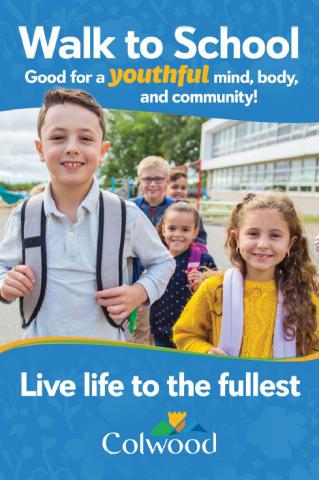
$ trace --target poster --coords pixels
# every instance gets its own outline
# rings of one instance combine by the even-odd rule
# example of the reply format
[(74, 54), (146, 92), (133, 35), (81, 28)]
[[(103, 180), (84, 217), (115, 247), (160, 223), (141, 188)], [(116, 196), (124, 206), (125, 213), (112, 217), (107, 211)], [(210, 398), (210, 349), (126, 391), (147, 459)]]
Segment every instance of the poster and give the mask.
[[(287, 361), (269, 361), (233, 359), (93, 341), (54, 338), (3, 346), (0, 356), (1, 447), (0, 479), (152, 479), (197, 479), (283, 480), (316, 479), (319, 472), (317, 357)], [(188, 0), (182, 4), (169, 1), (120, 0), (116, 2), (60, 1), (34, 0), (28, 3), (2, 0), (0, 4), (1, 111), (40, 107), (45, 90), (53, 86), (87, 89), (104, 107), (248, 121), (306, 123), (318, 121), (318, 23), (319, 3), (315, 0), (302, 2), (283, 0), (209, 2), (205, 0)]]

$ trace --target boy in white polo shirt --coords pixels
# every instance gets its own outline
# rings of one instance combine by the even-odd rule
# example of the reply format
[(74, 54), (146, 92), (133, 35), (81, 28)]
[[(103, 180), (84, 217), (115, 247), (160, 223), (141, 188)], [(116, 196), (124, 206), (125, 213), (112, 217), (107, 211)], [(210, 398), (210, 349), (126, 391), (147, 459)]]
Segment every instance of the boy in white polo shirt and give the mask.
[[(95, 337), (114, 340), (123, 340), (123, 330), (111, 325), (106, 319), (101, 307), (106, 308), (110, 318), (117, 324), (125, 319), (136, 306), (142, 304), (151, 304), (161, 296), (174, 269), (174, 261), (162, 245), (154, 228), (142, 212), (132, 203), (126, 201), (126, 215), (122, 270), (123, 276), (123, 285), (97, 291), (97, 242), (99, 227), (99, 202), (100, 190), (94, 175), (109, 147), (109, 143), (104, 141), (105, 129), (104, 113), (93, 97), (83, 90), (61, 90), (48, 91), (38, 117), (38, 129), (39, 139), (35, 142), (41, 161), (46, 163), (51, 178), (43, 195), (43, 202), (46, 227), (46, 287), (41, 307), (26, 331), (26, 337), (51, 336), (74, 336)], [(39, 282), (30, 266), (22, 263), (21, 222), (21, 205), (12, 212), (7, 224), (4, 238), (0, 246), (0, 299), (5, 302), (11, 302), (17, 298), (27, 296)], [(129, 262), (132, 257), (139, 257), (147, 269), (147, 273), (134, 284), (130, 286)], [(107, 255), (118, 257), (119, 251), (108, 251)]]

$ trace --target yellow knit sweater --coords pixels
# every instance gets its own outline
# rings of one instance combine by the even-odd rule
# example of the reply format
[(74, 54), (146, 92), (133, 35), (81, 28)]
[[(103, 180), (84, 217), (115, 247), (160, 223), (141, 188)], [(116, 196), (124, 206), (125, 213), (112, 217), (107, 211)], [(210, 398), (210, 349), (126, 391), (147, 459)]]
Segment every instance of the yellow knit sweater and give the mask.
[[(222, 291), (223, 275), (217, 275), (209, 278), (203, 283), (188, 303), (174, 327), (173, 334), (173, 339), (178, 349), (202, 353), (206, 353), (213, 347), (217, 347), (219, 342), (222, 317)], [(244, 322), (242, 342), (240, 356), (254, 358), (272, 358), (272, 348), (277, 302), (277, 289), (274, 280), (262, 282), (244, 280)], [(317, 326), (316, 337), (319, 339), (319, 299), (314, 294), (312, 300), (317, 310)], [(312, 346), (314, 350), (319, 349), (319, 341)]]

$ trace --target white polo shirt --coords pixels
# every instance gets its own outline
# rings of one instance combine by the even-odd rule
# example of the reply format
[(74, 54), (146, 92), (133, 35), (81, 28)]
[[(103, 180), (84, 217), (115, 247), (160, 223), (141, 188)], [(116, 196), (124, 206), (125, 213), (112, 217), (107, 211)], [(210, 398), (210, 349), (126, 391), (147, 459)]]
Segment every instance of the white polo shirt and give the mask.
[[(25, 338), (49, 336), (71, 336), (92, 337), (113, 340), (123, 340), (122, 332), (108, 323), (95, 297), (97, 289), (96, 282), (96, 263), (99, 203), (99, 184), (95, 178), (93, 184), (88, 194), (79, 207), (77, 213), (77, 221), (73, 224), (70, 219), (58, 210), (51, 195), (50, 183), (46, 188), (44, 194), (44, 208), (46, 216), (47, 282), (44, 300), (38, 315), (25, 332)], [(144, 286), (151, 304), (163, 294), (175, 267), (175, 262), (161, 242), (155, 229), (143, 212), (131, 202), (126, 202), (127, 210), (126, 230), (123, 257), (123, 282), (128, 284), (130, 280), (128, 273), (127, 258), (138, 257), (148, 271), (137, 281)], [(8, 270), (22, 263), (21, 228), (21, 205), (11, 213), (6, 226), (4, 239), (0, 245), (0, 288)], [(119, 252), (110, 252), (112, 256)]]

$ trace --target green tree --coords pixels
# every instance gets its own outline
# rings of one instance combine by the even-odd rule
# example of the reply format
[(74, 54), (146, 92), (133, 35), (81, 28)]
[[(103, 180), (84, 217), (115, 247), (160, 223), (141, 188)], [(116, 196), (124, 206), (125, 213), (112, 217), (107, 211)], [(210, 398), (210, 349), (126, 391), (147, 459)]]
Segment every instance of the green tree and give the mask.
[(112, 143), (106, 160), (100, 169), (100, 176), (105, 176), (104, 185), (110, 186), (111, 177), (119, 178), (136, 177), (136, 166), (147, 155), (161, 155), (171, 163), (181, 165), (189, 161), (197, 160), (199, 156), (200, 135), (201, 125), (206, 119), (202, 118), (143, 112), (109, 111), (107, 115), (108, 131), (108, 139)]

